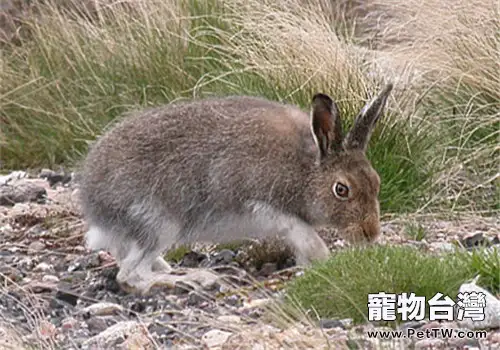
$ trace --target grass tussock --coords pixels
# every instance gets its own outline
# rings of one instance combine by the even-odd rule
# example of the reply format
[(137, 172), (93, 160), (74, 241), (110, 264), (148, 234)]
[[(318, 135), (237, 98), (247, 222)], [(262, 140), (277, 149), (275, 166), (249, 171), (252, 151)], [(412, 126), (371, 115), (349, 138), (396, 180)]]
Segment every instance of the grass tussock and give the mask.
[(499, 197), (498, 186), (498, 170), (500, 126), (500, 82), (498, 54), (500, 22), (498, 2), (490, 0), (483, 0), (443, 2), (434, 0), (395, 2), (388, 0), (375, 0), (372, 5), (392, 15), (385, 19), (383, 34), (378, 38), (379, 56), (391, 59), (387, 69), (396, 68), (396, 62), (403, 62), (415, 76), (412, 88), (420, 97), (420, 113), (434, 122), (441, 137), (435, 147), (441, 147), (439, 166), (442, 170), (435, 180), (437, 194), (433, 199), (434, 204), (452, 204), (455, 209), (498, 210)]
[(0, 59), (0, 120), (2, 124), (0, 139), (3, 168), (13, 168), (75, 163), (86, 152), (88, 143), (95, 139), (109, 123), (126, 111), (170, 102), (178, 99), (231, 94), (251, 94), (297, 104), (307, 109), (312, 95), (319, 91), (329, 93), (338, 103), (346, 126), (384, 82), (391, 80), (397, 83), (389, 104), (389, 111), (373, 134), (369, 156), (382, 178), (381, 203), (383, 212), (407, 212), (437, 208), (470, 209), (490, 212), (498, 209), (497, 168), (494, 164), (498, 154), (498, 66), (496, 54), (498, 23), (494, 7), (486, 0), (457, 0), (452, 6), (432, 0), (397, 3), (387, 0), (375, 0), (363, 5), (354, 1), (319, 1), (290, 0), (284, 4), (266, 0), (193, 1), (189, 0), (149, 1), (136, 0), (116, 3), (107, 1), (94, 2), (90, 6), (69, 0), (64, 7), (52, 1), (37, 5), (35, 15), (24, 19), (24, 35), (20, 42), (4, 45)]
[(448, 253), (442, 256), (430, 255), (411, 247), (378, 246), (366, 249), (356, 248), (339, 252), (332, 259), (309, 270), (302, 276), (294, 281), (289, 288), (290, 302), (309, 310), (318, 317), (343, 319), (352, 318), (356, 324), (367, 322), (368, 308), (368, 294), (383, 292), (396, 294), (413, 292), (418, 296), (425, 296), (427, 301), (439, 292), (447, 295), (455, 300), (460, 285), (478, 275), (482, 278), (479, 284), (495, 293), (499, 292), (498, 277), (500, 273), (499, 257), (498, 252), (475, 251), (472, 255), (465, 252)]

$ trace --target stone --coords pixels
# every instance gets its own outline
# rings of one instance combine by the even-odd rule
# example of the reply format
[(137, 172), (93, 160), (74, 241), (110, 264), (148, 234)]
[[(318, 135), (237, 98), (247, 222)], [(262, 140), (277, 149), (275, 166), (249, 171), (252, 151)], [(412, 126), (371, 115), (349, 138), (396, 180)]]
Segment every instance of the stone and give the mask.
[(433, 321), (426, 323), (420, 327), (423, 329), (432, 329), (441, 328), (442, 326), (442, 324), (440, 322), (436, 321)]
[(147, 333), (143, 330), (131, 333), (125, 340), (125, 341), (118, 346), (118, 349), (127, 350), (150, 349), (155, 347), (152, 347), (153, 343)]
[(45, 168), (40, 171), (39, 176), (41, 178), (49, 178), (47, 177), (52, 176), (58, 173), (50, 169)]
[(410, 321), (402, 324), (399, 328), (402, 330), (413, 329), (417, 329), (422, 327), (427, 323), (424, 321)]
[(484, 236), (482, 232), (480, 232), (465, 237), (461, 242), (461, 243), (464, 247), (468, 249), (475, 248), (479, 246), (490, 246), (491, 244), (489, 240)]
[(41, 262), (33, 268), (33, 271), (36, 272), (53, 272), (54, 270), (53, 266), (47, 263), (43, 262)]
[(77, 304), (79, 297), (76, 293), (73, 293), (69, 292), (59, 289), (56, 293), (55, 298), (61, 301), (63, 301), (73, 306), (75, 306)]
[(226, 343), (228, 339), (232, 334), (231, 332), (224, 331), (217, 329), (213, 329), (203, 334), (202, 338), (201, 338), (203, 343), (210, 349), (212, 349), (221, 346)]
[(56, 285), (52, 283), (47, 283), (36, 281), (30, 281), (26, 286), (27, 289), (32, 292), (37, 294), (42, 293), (51, 292), (56, 289)]
[(107, 316), (116, 314), (122, 311), (123, 311), (123, 307), (121, 305), (113, 303), (107, 302), (99, 302), (88, 306), (81, 310), (82, 313), (91, 315), (100, 316)]
[(217, 265), (225, 265), (230, 264), (233, 260), (236, 254), (231, 250), (227, 249), (223, 249), (220, 251), (213, 257), (212, 266)]
[(8, 184), (8, 183), (13, 181), (22, 179), (27, 177), (27, 173), (23, 171), (14, 171), (6, 175), (0, 175), (0, 186), (2, 186)]
[(463, 320), (457, 320), (457, 324), (461, 327), (471, 329), (491, 329), (500, 328), (500, 300), (495, 297), (487, 290), (475, 284), (476, 281), (472, 281), (471, 283), (466, 283), (461, 285), (459, 289), (459, 293), (472, 293), (470, 292), (484, 293), (486, 305), (484, 309), (484, 320), (473, 320), (469, 318), (463, 318)]
[(57, 276), (51, 275), (44, 275), (42, 278), (42, 282), (52, 283), (57, 284), (59, 282), (59, 278)]
[(192, 291), (188, 293), (187, 305), (192, 306), (198, 305), (206, 301), (208, 299), (197, 291)]
[(180, 267), (193, 268), (195, 268), (199, 266), (201, 262), (207, 258), (205, 254), (199, 253), (198, 252), (190, 251), (189, 253), (185, 254), (180, 263), (179, 264)]
[(217, 318), (217, 321), (228, 324), (232, 325), (236, 324), (240, 324), (242, 322), (241, 317), (240, 317), (236, 315), (222, 315)]
[(242, 307), (241, 309), (244, 310), (252, 309), (256, 308), (260, 308), (266, 306), (269, 302), (270, 300), (266, 298), (261, 298), (263, 299), (254, 299), (249, 302), (245, 302)]
[(42, 339), (47, 340), (55, 337), (55, 336), (58, 332), (58, 330), (55, 325), (50, 322), (46, 320), (41, 320), (37, 325), (37, 330)]
[(90, 332), (94, 333), (92, 334), (97, 334), (102, 332), (108, 328), (108, 325), (105, 318), (96, 316), (97, 317), (92, 317), (86, 321), (87, 326)]
[(46, 189), (36, 184), (32, 183), (28, 181), (21, 181), (14, 184), (8, 184), (0, 186), (0, 205), (7, 206), (12, 206), (17, 203), (36, 202), (40, 203), (44, 203), (47, 195)]
[(69, 317), (64, 319), (61, 322), (61, 327), (63, 330), (64, 331), (71, 330), (77, 328), (79, 321), (72, 317)]
[(321, 328), (327, 329), (338, 328), (344, 328), (344, 324), (339, 320), (333, 319), (321, 319), (319, 322), (320, 329)]
[(32, 242), (31, 242), (29, 246), (28, 247), (29, 250), (37, 251), (41, 251), (45, 249), (46, 247), (46, 245), (42, 242), (37, 240)]
[(110, 347), (114, 348), (120, 343), (122, 343), (135, 332), (139, 332), (145, 328), (145, 326), (147, 330), (148, 324), (141, 323), (134, 321), (124, 321), (115, 324), (105, 329), (105, 330), (83, 342), (84, 346), (90, 347), (94, 346), (98, 348), (104, 347), (106, 348)]
[(430, 248), (434, 251), (451, 252), (452, 252), (456, 249), (455, 245), (451, 243), (447, 242), (433, 242), (430, 244)]
[(190, 274), (185, 275), (188, 280), (195, 283), (199, 284), (202, 288), (206, 290), (210, 290), (214, 288), (219, 279), (218, 275), (210, 271), (203, 269), (196, 269), (189, 273)]
[(442, 339), (428, 338), (430, 339), (425, 339), (419, 340), (414, 344), (414, 348), (415, 350), (424, 349), (430, 349), (434, 350), (439, 349), (445, 349), (446, 347), (445, 343)]
[(268, 276), (277, 271), (278, 269), (278, 267), (276, 263), (264, 263), (258, 273), (261, 276)]
[[(448, 339), (448, 346), (451, 347), (461, 349), (473, 347), (480, 347), (480, 344), (478, 339), (465, 337), (463, 338), (456, 337), (452, 337)], [(468, 330), (463, 329), (462, 331), (463, 331), (467, 332)]]

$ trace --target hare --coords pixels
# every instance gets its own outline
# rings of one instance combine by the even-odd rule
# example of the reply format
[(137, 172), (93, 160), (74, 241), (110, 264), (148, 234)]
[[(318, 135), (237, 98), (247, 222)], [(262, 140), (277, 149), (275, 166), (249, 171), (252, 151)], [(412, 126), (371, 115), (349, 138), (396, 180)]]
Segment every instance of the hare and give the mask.
[(92, 146), (83, 165), (80, 188), (80, 200), (88, 228), (86, 239), (90, 249), (107, 249), (114, 256), (119, 267), (117, 281), (121, 286), (146, 294), (153, 285), (174, 285), (180, 278), (161, 257), (162, 252), (175, 244), (197, 242), (221, 242), (246, 238), (262, 238), (277, 235), (284, 237), (295, 249), (298, 264), (329, 257), (329, 250), (314, 228), (326, 225), (336, 227), (351, 242), (372, 242), (379, 236), (380, 230), (378, 198), (380, 179), (365, 154), (374, 125), (382, 114), (393, 85), (389, 83), (358, 115), (351, 129), (344, 138), (338, 106), (329, 96), (319, 93), (313, 96), (310, 114), (297, 107), (256, 97), (236, 96), (209, 98), (152, 108), (126, 117), (107, 132)]

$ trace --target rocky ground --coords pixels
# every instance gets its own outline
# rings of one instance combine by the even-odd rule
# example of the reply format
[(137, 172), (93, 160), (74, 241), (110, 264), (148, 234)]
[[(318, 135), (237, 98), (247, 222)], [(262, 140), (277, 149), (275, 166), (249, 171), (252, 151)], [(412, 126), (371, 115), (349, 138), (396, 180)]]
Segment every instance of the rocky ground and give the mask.
[[(120, 290), (115, 280), (117, 269), (111, 256), (105, 251), (91, 252), (84, 247), (82, 238), (85, 228), (80, 216), (74, 193), (76, 186), (70, 174), (60, 174), (46, 170), (32, 177), (24, 172), (15, 172), (0, 178), (0, 349), (40, 348), (75, 349), (199, 349), (320, 349), (324, 348), (397, 349), (412, 347), (416, 349), (500, 349), (500, 329), (489, 328), (487, 339), (432, 339), (394, 340), (368, 339), (366, 332), (372, 325), (352, 326), (350, 320), (313, 320), (305, 317), (300, 321), (295, 321), (284, 313), (279, 303), (286, 281), (300, 274), (302, 270), (294, 265), (293, 258), (273, 257), (256, 265), (248, 257), (252, 249), (265, 256), (265, 248), (249, 244), (243, 247), (229, 246), (223, 249), (205, 246), (199, 247), (179, 258), (177, 267), (209, 267), (225, 276), (225, 283), (215, 281), (202, 290), (195, 291), (179, 286), (174, 289), (156, 288), (146, 297), (128, 294)], [(405, 219), (384, 221), (381, 243), (426, 245), (431, 251), (452, 249), (452, 241), (457, 240), (470, 247), (485, 242), (491, 245), (499, 244), (500, 220), (471, 217), (453, 221), (428, 218), (421, 222), (428, 234), (417, 242), (404, 233)], [(419, 328), (460, 328), (465, 326), (454, 323), (420, 322), (400, 326)], [(329, 232), (322, 232), (323, 236), (332, 249), (340, 249), (348, 244)]]

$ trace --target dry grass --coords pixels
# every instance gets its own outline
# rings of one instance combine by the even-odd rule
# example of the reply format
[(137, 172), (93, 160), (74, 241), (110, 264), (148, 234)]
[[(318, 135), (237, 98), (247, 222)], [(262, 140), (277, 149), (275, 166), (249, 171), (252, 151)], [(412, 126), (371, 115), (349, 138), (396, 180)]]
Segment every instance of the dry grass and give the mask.
[(447, 141), (443, 146), (444, 150), (441, 161), (443, 171), (436, 181), (440, 188), (439, 199), (443, 202), (452, 202), (454, 207), (464, 207), (470, 210), (483, 210), (481, 203), (490, 202), (490, 208), (498, 208), (499, 194), (498, 190), (500, 146), (500, 64), (498, 53), (500, 42), (500, 22), (498, 2), (491, 0), (478, 0), (470, 1), (458, 0), (447, 2), (432, 0), (399, 2), (382, 0), (376, 3), (394, 14), (383, 34), (389, 44), (384, 50), (396, 60), (406, 62), (413, 70), (421, 72), (419, 81), (412, 89), (427, 93), (422, 101), (426, 113), (442, 126), (440, 131)]

